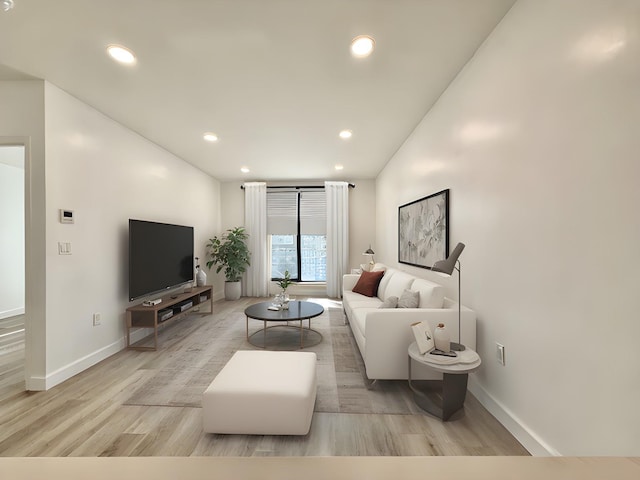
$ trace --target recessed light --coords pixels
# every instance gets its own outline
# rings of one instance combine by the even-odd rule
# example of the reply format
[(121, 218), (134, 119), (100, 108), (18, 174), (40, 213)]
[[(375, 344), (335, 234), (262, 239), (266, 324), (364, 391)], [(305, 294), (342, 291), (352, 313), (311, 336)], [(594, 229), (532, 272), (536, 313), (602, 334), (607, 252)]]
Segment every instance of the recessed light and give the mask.
[(210, 132), (206, 132), (203, 136), (204, 140), (208, 141), (209, 142), (217, 142), (218, 140), (218, 136), (214, 133)]
[(13, 8), (14, 6), (14, 1), (12, 0), (2, 0), (1, 4), (2, 6), (3, 11), (7, 12)]
[(106, 48), (108, 53), (112, 58), (120, 63), (127, 64), (131, 65), (136, 63), (136, 56), (132, 51), (125, 47), (118, 45), (110, 45)]
[(362, 35), (354, 38), (351, 43), (351, 52), (353, 56), (359, 58), (363, 58), (369, 56), (373, 50), (375, 45), (375, 40), (371, 37), (366, 35)]
[(338, 164), (334, 166), (335, 170), (343, 170), (344, 168), (344, 166), (340, 164)]
[(240, 169), (242, 173), (249, 173), (250, 171), (251, 170), (247, 167), (241, 167), (241, 169)]
[(352, 137), (352, 131), (350, 130), (342, 130), (339, 134), (340, 138), (344, 139), (348, 139)]

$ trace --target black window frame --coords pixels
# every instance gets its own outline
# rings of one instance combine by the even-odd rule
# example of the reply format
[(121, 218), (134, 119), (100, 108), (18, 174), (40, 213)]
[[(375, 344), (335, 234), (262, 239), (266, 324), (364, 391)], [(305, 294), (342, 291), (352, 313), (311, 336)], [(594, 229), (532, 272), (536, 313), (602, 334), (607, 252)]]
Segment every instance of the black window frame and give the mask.
[[(296, 194), (297, 207), (296, 230), (295, 238), (296, 244), (296, 252), (297, 274), (295, 278), (291, 276), (291, 281), (297, 283), (317, 283), (323, 281), (312, 280), (314, 281), (306, 281), (301, 279), (302, 265), (301, 234), (300, 230), (301, 224), (300, 215), (301, 195), (304, 189), (297, 189)], [(283, 277), (271, 277), (271, 281), (279, 281), (283, 279)], [(324, 190), (324, 186), (320, 188)]]

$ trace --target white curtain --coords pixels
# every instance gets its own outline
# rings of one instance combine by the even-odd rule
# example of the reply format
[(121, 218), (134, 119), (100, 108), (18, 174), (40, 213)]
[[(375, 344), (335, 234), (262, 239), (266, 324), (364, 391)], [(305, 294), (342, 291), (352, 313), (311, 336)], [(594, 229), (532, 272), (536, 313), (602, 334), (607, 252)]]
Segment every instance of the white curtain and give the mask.
[(268, 263), (267, 240), (267, 219), (266, 182), (250, 182), (244, 184), (245, 196), (245, 229), (249, 236), (247, 243), (251, 256), (251, 263), (244, 274), (242, 286), (244, 296), (263, 297), (268, 296)]
[(326, 232), (327, 244), (327, 256), (326, 277), (327, 295), (332, 298), (341, 298), (342, 288), (342, 275), (348, 272), (349, 252), (349, 240), (348, 236), (349, 228), (348, 182), (325, 182), (327, 217), (327, 228)]

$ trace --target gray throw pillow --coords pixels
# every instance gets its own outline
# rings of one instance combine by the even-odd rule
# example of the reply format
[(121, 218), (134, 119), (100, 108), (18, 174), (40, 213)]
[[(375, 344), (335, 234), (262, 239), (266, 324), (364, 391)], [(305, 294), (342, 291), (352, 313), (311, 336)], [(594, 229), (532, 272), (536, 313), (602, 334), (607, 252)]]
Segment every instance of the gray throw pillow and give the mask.
[(398, 301), (397, 308), (417, 308), (419, 304), (419, 291), (413, 291), (405, 289), (402, 294)]
[(396, 308), (398, 303), (398, 297), (394, 296), (391, 296), (384, 300), (384, 302), (377, 308)]

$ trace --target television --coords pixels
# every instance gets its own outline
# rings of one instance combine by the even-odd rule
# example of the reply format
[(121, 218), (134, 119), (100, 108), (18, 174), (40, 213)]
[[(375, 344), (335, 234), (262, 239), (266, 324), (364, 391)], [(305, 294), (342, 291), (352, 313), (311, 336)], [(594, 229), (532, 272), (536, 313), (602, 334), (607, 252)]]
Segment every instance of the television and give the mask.
[(129, 301), (145, 296), (170, 289), (194, 280), (194, 231), (193, 227), (130, 219), (129, 224)]

